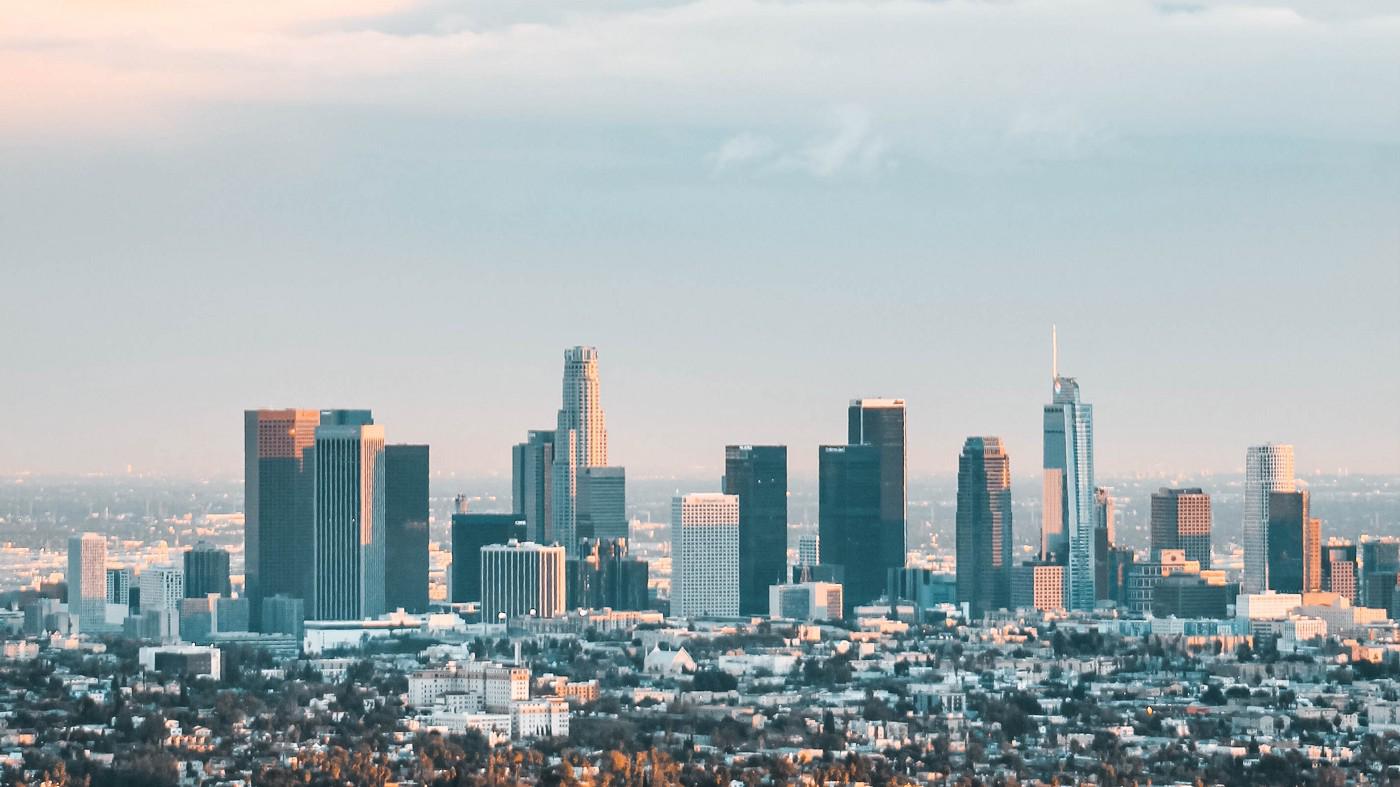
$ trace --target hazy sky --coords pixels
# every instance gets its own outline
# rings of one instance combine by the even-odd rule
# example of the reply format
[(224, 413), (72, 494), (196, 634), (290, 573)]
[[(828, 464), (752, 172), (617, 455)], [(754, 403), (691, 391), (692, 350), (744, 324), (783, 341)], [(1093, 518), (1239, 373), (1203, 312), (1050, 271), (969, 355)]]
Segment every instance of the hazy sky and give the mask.
[(599, 345), (613, 460), (634, 475), (719, 475), (725, 442), (787, 442), (794, 473), (813, 473), (817, 444), (843, 440), (848, 398), (888, 394), (909, 399), (911, 473), (951, 472), (966, 434), (1004, 435), (1018, 476), (1039, 467), (1040, 407), (1049, 395), (1049, 324), (1059, 323), (1062, 367), (1095, 405), (1101, 473), (1239, 469), (1249, 442), (1293, 441), (1300, 469), (1400, 472), (1400, 10), (1393, 2), (1141, 2), (1134, 0), (647, 2), (640, 0), (229, 3), (224, 0), (121, 3), (12, 0), (0, 20), (0, 403), (10, 418), (0, 438), (0, 472), (137, 470), (186, 475), (241, 472), (241, 409), (258, 406), (371, 407), (393, 441), (430, 441), (438, 471), (508, 473), (510, 443), (554, 421), (564, 346)]

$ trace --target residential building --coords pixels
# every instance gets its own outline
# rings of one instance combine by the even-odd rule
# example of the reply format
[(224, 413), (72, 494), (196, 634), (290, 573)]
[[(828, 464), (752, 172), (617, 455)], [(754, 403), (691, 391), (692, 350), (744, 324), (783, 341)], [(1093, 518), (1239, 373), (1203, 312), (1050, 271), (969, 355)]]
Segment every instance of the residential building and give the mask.
[[(1045, 611), (1065, 609), (1065, 568), (1062, 564), (1045, 561), (1032, 561), (1016, 566), (1012, 569), (1010, 609), (1035, 609)], [(982, 606), (982, 614), (972, 611), (972, 620), (979, 620), (989, 608)]]
[(1360, 606), (1360, 565), (1357, 546), (1348, 542), (1332, 541), (1322, 548), (1321, 561), (1322, 583), (1324, 591), (1337, 594), (1347, 599), (1352, 606)]
[(106, 539), (98, 533), (84, 533), (68, 538), (67, 561), (68, 612), (71, 620), (81, 633), (97, 633), (107, 629), (106, 616), (107, 594)]

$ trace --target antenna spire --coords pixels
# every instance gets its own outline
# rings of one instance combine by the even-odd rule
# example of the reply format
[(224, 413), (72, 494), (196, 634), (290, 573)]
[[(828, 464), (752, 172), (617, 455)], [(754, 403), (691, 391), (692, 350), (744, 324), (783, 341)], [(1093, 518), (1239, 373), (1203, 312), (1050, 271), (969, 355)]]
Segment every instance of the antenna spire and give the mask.
[(1052, 382), (1058, 379), (1058, 353), (1057, 330), (1056, 326), (1052, 322)]

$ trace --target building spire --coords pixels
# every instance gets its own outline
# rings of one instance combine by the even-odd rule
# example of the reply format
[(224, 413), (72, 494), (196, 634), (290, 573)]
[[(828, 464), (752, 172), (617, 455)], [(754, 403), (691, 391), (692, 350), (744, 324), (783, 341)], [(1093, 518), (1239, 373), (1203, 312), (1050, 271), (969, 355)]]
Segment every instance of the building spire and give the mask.
[(1052, 323), (1052, 383), (1058, 379), (1058, 354), (1057, 331), (1055, 324)]

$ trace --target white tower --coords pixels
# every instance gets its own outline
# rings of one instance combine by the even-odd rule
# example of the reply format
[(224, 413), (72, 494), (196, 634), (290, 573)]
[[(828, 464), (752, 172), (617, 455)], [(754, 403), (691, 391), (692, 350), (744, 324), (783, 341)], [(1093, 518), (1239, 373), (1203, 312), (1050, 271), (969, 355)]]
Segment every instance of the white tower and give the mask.
[(671, 617), (718, 616), (737, 616), (739, 612), (739, 500), (737, 495), (706, 493), (673, 497), (672, 524), (672, 562)]
[(553, 508), (553, 535), (571, 557), (577, 550), (579, 506), (579, 486), (583, 468), (607, 466), (607, 437), (605, 415), (601, 405), (597, 351), (595, 347), (578, 346), (566, 349), (562, 389), (562, 404), (558, 414), (554, 445)]
[(1243, 537), (1245, 553), (1245, 566), (1242, 593), (1263, 593), (1269, 587), (1268, 568), (1268, 509), (1270, 492), (1296, 492), (1294, 472), (1294, 450), (1292, 445), (1268, 443), (1249, 447), (1247, 452), (1243, 525)]
[(68, 540), (68, 569), (66, 579), (68, 587), (68, 607), (70, 620), (76, 623), (79, 632), (93, 633), (105, 626), (106, 594), (106, 541), (101, 535), (94, 533), (85, 533)]

